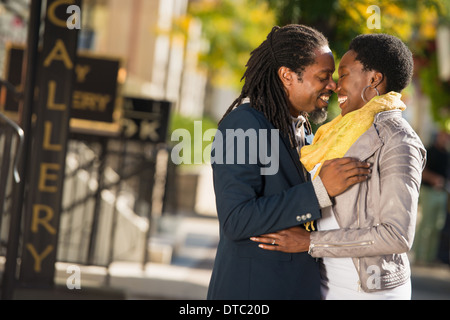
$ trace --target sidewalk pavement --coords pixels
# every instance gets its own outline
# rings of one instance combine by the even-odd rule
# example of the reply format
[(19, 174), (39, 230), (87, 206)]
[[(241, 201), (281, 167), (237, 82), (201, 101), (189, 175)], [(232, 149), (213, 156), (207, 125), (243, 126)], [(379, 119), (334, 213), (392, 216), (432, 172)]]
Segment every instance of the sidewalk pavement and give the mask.
[(450, 300), (450, 265), (437, 264), (435, 265), (422, 266), (412, 265), (412, 300)]
[[(114, 262), (109, 269), (101, 267), (81, 266), (81, 290), (68, 290), (66, 283), (67, 279), (70, 275), (66, 271), (70, 264), (62, 263), (57, 263), (56, 284), (54, 289), (45, 291), (17, 290), (16, 299), (64, 300), (68, 299), (99, 300), (205, 300), (218, 240), (218, 222), (214, 217), (194, 216), (186, 216), (177, 222), (177, 238), (171, 262), (170, 264), (152, 263), (143, 264), (134, 262)], [(438, 266), (413, 266), (412, 271), (413, 300), (450, 300), (450, 266), (442, 265)]]

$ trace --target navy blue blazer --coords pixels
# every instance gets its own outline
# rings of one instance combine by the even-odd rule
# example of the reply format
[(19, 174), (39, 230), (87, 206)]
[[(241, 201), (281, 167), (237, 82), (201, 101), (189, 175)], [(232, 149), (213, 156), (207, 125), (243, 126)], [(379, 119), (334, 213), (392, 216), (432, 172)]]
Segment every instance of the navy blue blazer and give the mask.
[[(221, 122), (212, 147), (212, 167), (217, 210), (220, 227), (220, 238), (207, 298), (211, 300), (293, 300), (320, 299), (320, 279), (318, 262), (307, 253), (298, 253), (294, 254), (262, 250), (248, 238), (303, 224), (321, 217), (320, 207), (311, 182), (306, 181), (302, 172), (302, 167), (296, 150), (290, 147), (289, 140), (280, 133), (277, 150), (275, 140), (271, 140), (270, 132), (275, 129), (262, 113), (245, 104), (235, 109)], [(265, 158), (258, 155), (258, 161), (254, 161), (254, 132), (257, 132), (258, 147), (262, 141), (268, 144), (268, 150), (275, 149), (279, 154), (279, 166), (275, 174), (261, 175), (261, 168), (270, 166)], [(247, 143), (244, 150), (233, 147), (232, 140), (236, 140), (230, 132), (245, 133), (253, 143)], [(270, 155), (270, 151), (263, 150), (262, 154)]]

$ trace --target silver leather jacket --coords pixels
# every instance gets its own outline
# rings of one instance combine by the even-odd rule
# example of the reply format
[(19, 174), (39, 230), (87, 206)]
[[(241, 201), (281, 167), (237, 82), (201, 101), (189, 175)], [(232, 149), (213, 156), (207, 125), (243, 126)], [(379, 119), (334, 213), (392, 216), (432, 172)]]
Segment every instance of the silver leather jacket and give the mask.
[[(333, 210), (340, 228), (336, 230), (312, 232), (311, 239), (310, 254), (314, 257), (351, 257), (360, 278), (360, 287), (366, 292), (370, 292), (394, 288), (408, 282), (411, 273), (407, 253), (412, 247), (415, 231), (419, 192), (422, 174), (426, 159), (426, 151), (420, 139), (407, 122), (402, 118), (401, 111), (388, 111), (377, 114), (373, 126), (358, 139), (347, 152), (346, 157), (354, 157), (372, 164), (372, 173), (370, 179), (363, 183), (355, 185), (334, 199)], [(330, 206), (323, 210), (331, 210)]]

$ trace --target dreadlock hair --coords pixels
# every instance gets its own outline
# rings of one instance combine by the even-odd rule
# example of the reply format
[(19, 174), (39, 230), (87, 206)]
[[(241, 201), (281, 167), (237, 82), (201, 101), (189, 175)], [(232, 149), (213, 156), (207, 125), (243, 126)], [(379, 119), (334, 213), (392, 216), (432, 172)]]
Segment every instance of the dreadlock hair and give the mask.
[(263, 113), (268, 120), (284, 135), (288, 137), (292, 148), (297, 146), (290, 113), (288, 99), (283, 84), (278, 75), (279, 68), (284, 66), (297, 73), (300, 82), (306, 67), (314, 63), (316, 56), (313, 50), (328, 45), (328, 41), (323, 34), (313, 28), (302, 25), (292, 24), (281, 27), (275, 26), (261, 45), (252, 52), (247, 64), (245, 73), (241, 80), (246, 79), (240, 95), (228, 109), (219, 123), (235, 108), (242, 104), (244, 98), (249, 98), (251, 107)]

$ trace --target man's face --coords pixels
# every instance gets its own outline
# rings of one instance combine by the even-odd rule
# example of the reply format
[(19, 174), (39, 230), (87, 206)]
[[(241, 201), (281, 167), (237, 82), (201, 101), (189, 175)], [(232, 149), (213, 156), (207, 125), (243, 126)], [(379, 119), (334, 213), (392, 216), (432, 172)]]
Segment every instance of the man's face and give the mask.
[[(335, 70), (335, 63), (333, 55), (331, 51), (328, 47), (323, 47), (315, 50), (316, 57), (315, 62), (311, 65), (307, 66), (303, 72), (301, 81), (294, 72), (290, 83), (284, 82), (288, 97), (290, 110), (291, 115), (295, 117), (299, 116), (301, 112), (306, 112), (310, 115), (310, 119), (314, 122), (322, 122), (326, 120), (328, 101), (333, 92), (336, 88), (336, 83), (333, 81), (332, 76)], [(313, 119), (315, 118), (322, 118), (320, 119)]]

